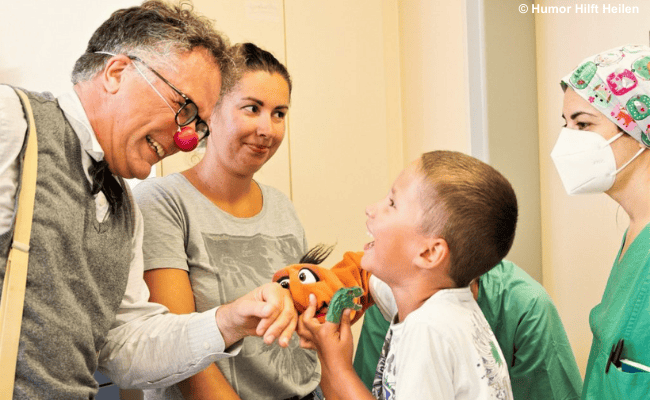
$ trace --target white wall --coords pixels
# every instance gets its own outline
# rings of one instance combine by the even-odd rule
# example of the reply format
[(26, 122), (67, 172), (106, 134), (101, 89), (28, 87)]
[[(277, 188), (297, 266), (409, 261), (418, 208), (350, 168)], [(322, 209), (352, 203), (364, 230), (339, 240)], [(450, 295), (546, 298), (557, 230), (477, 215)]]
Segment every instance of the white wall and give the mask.
[(39, 0), (27, 1), (3, 1), (0, 10), (0, 82), (13, 84), (34, 91), (49, 91), (56, 95), (71, 88), (70, 75), (75, 61), (85, 50), (88, 40), (97, 27), (117, 9), (141, 3), (135, 0), (113, 0), (109, 2), (100, 0), (69, 0), (61, 1)]

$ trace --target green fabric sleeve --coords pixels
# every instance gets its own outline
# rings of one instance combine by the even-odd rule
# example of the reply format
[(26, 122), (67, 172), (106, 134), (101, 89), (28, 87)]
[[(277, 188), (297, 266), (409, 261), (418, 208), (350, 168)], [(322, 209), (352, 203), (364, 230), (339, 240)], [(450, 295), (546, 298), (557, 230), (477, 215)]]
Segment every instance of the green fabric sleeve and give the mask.
[(391, 323), (385, 319), (375, 304), (366, 310), (354, 360), (353, 366), (358, 375), (368, 389), (372, 391), (372, 386), (378, 361), (383, 345), (386, 334)]
[(567, 336), (558, 313), (550, 297), (541, 285), (516, 265), (505, 260), (480, 278), (478, 303), (493, 330), (507, 360), (513, 392), (514, 400), (535, 399), (568, 400), (580, 399), (582, 388), (582, 379)]

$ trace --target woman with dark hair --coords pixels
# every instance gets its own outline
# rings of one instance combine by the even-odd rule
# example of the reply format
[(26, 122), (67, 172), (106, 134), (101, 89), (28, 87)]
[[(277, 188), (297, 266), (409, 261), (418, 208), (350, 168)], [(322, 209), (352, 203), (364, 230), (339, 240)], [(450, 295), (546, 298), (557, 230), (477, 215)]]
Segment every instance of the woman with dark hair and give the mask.
[[(253, 289), (270, 281), (276, 270), (296, 262), (308, 250), (304, 230), (289, 199), (277, 189), (255, 182), (254, 175), (275, 153), (284, 138), (286, 116), (290, 105), (291, 80), (286, 68), (270, 53), (250, 43), (234, 45), (229, 51), (234, 64), (234, 73), (224, 81), (219, 101), (209, 121), (210, 134), (207, 139), (205, 155), (197, 165), (183, 172), (145, 181), (135, 188), (134, 192), (145, 219), (144, 259), (145, 263), (145, 279), (151, 291), (151, 300), (166, 305), (173, 313), (186, 313), (207, 309), (233, 301)], [(207, 369), (175, 386), (145, 392), (146, 399), (312, 399), (320, 379), (320, 367), (315, 352), (300, 348), (295, 334), (287, 348), (266, 344), (259, 338), (245, 339), (239, 354), (230, 361), (212, 364)]]
[[(637, 45), (629, 45), (606, 51), (586, 59), (560, 83), (564, 91), (563, 116), (566, 123), (551, 154), (566, 191), (570, 194), (593, 193), (605, 193), (618, 203), (631, 219), (616, 257), (601, 302), (591, 311), (589, 321), (594, 337), (587, 366), (582, 399), (646, 399), (650, 390), (650, 350), (650, 170), (650, 152), (645, 151), (650, 145), (650, 74), (648, 70), (650, 59), (650, 47)], [(631, 372), (629, 362), (625, 360), (647, 366), (645, 371)]]

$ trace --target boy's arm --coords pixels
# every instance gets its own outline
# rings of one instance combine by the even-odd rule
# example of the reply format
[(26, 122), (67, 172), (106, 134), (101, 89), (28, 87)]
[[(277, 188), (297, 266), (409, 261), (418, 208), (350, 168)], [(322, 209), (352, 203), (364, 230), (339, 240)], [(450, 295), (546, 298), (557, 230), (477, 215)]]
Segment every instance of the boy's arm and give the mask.
[[(374, 398), (362, 383), (356, 374), (349, 374), (349, 371), (339, 371), (339, 374), (330, 377), (331, 373), (323, 367), (322, 372), (320, 386), (326, 399), (329, 400), (347, 400), (352, 399), (369, 400)], [(339, 391), (344, 393), (340, 396), (336, 389), (343, 389)], [(341, 381), (346, 384), (341, 385)]]
[(352, 363), (353, 342), (351, 329), (350, 310), (346, 309), (341, 319), (340, 325), (329, 322), (321, 323), (314, 316), (316, 309), (316, 297), (311, 294), (309, 306), (301, 316), (298, 331), (304, 339), (308, 337), (305, 347), (313, 348), (317, 350), (321, 363), (322, 373), (321, 387), (327, 400), (347, 399), (366, 400), (374, 400), (373, 396), (367, 389), (354, 370)]

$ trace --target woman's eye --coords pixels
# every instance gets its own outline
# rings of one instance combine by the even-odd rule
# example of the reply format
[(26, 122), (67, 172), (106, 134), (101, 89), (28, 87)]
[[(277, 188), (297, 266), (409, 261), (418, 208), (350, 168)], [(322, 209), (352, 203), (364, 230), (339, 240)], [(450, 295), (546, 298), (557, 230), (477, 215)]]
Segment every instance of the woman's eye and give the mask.
[(254, 113), (258, 112), (259, 109), (257, 105), (250, 105), (243, 107), (243, 109), (248, 111)]
[(583, 130), (589, 127), (591, 124), (584, 122), (577, 122), (576, 125), (579, 130)]
[(286, 112), (280, 111), (276, 111), (274, 114), (276, 118), (284, 119), (284, 118), (286, 114)]
[(389, 205), (390, 207), (394, 207), (395, 204), (393, 199), (391, 198), (389, 198)]
[(283, 288), (288, 289), (290, 288), (290, 281), (289, 277), (284, 277), (280, 279), (279, 278), (278, 282)]
[(308, 268), (304, 268), (299, 271), (298, 277), (301, 282), (301, 283), (306, 284), (315, 283), (319, 281), (320, 280), (316, 274)]

